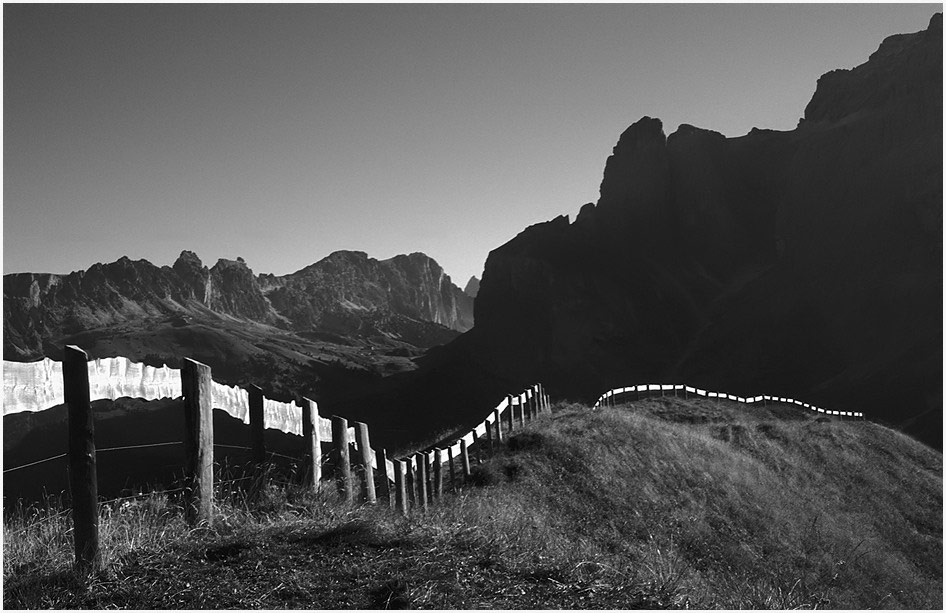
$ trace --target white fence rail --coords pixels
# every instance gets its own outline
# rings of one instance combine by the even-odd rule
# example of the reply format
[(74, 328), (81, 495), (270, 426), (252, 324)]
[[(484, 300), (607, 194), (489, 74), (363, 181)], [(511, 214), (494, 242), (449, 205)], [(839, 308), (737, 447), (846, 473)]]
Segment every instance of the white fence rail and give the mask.
[(791, 398), (763, 395), (752, 397), (742, 397), (720, 392), (711, 391), (680, 384), (641, 384), (634, 386), (618, 388), (607, 391), (598, 398), (593, 408), (612, 403), (615, 397), (621, 394), (661, 391), (671, 391), (675, 394), (682, 390), (685, 396), (691, 394), (700, 397), (729, 400), (746, 404), (772, 403), (791, 404), (819, 413), (841, 417), (864, 418), (863, 412), (855, 412), (830, 410), (819, 407)]
[[(149, 400), (181, 397), (181, 371), (167, 366), (156, 367), (134, 362), (125, 357), (97, 358), (88, 362), (91, 401), (127, 397)], [(3, 415), (27, 411), (34, 412), (45, 410), (64, 403), (62, 363), (46, 358), (40, 361), (27, 363), (3, 361)], [(264, 427), (298, 435), (302, 435), (302, 408), (296, 404), (264, 398)], [(235, 386), (231, 387), (214, 381), (212, 385), (213, 407), (249, 424), (249, 398), (247, 390)], [(319, 416), (318, 423), (322, 441), (331, 441), (331, 420)]]

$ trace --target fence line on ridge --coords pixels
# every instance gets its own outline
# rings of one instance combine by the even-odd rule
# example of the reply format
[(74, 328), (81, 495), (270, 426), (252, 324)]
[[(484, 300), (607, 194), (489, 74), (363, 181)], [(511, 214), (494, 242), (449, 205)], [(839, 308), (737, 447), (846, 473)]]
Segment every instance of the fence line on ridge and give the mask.
[[(505, 396), (469, 431), (442, 444), (420, 450), (399, 458), (391, 457), (385, 449), (372, 449), (368, 425), (337, 416), (321, 417), (316, 402), (302, 397), (301, 405), (267, 399), (258, 386), (227, 386), (213, 381), (210, 366), (184, 358), (181, 370), (149, 367), (121, 357), (90, 360), (80, 348), (67, 345), (65, 364), (48, 360), (10, 367), (13, 363), (4, 361), (4, 414), (39, 410), (66, 403), (69, 417), (69, 450), (64, 454), (3, 471), (7, 472), (66, 456), (68, 460), (77, 569), (86, 572), (99, 566), (97, 482), (92, 400), (128, 396), (149, 399), (182, 397), (185, 426), (182, 441), (104, 448), (99, 452), (183, 444), (185, 452), (183, 496), (185, 517), (189, 523), (210, 525), (213, 521), (214, 473), (214, 447), (249, 450), (254, 465), (260, 466), (274, 456), (297, 460), (265, 449), (263, 428), (273, 428), (302, 437), (300, 452), (307, 485), (315, 491), (323, 485), (323, 443), (330, 443), (328, 458), (336, 488), (345, 502), (384, 503), (403, 514), (425, 510), (442, 499), (445, 492), (467, 485), (472, 477), (471, 460), (500, 447), (510, 434), (551, 412), (550, 400), (541, 384), (532, 385), (518, 394)], [(764, 395), (747, 398), (676, 384), (648, 384), (612, 389), (602, 394), (592, 408), (614, 404), (619, 396), (634, 393), (639, 397), (656, 393), (721, 399), (750, 404), (775, 402), (800, 406), (825, 415), (863, 419), (863, 413), (827, 410), (794, 399)], [(248, 447), (214, 443), (212, 409), (222, 410), (250, 425)], [(251, 479), (216, 480), (217, 485)]]
[(676, 396), (678, 392), (682, 391), (685, 398), (690, 395), (709, 398), (733, 401), (745, 404), (772, 403), (793, 404), (826, 415), (864, 419), (864, 413), (858, 412), (829, 410), (819, 407), (791, 398), (766, 395), (762, 395), (751, 397), (744, 397), (718, 392), (709, 391), (681, 384), (640, 384), (635, 386), (611, 389), (601, 395), (595, 403), (593, 409), (603, 406), (609, 406), (614, 404), (614, 398), (621, 394), (636, 393), (639, 400), (641, 393), (649, 394), (653, 392), (660, 392), (661, 396), (666, 391), (670, 391)]

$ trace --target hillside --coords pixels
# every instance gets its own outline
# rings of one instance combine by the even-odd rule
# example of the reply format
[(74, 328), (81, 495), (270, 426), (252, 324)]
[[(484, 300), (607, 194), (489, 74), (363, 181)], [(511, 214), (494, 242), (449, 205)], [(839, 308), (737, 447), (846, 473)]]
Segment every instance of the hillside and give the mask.
[(71, 541), (54, 527), (26, 528), (8, 517), (4, 532), (4, 606), (71, 608), (546, 608), (940, 608), (942, 604), (942, 455), (893, 430), (867, 422), (838, 422), (787, 406), (757, 407), (666, 397), (595, 411), (574, 405), (555, 405), (552, 419), (541, 419), (508, 440), (506, 447), (475, 468), (473, 483), (424, 514), (402, 519), (384, 507), (347, 509), (333, 501), (332, 488), (319, 497), (267, 488), (256, 505), (223, 503), (220, 520), (212, 530), (188, 531), (162, 497), (102, 511), (107, 571), (85, 590), (64, 572), (71, 558)]

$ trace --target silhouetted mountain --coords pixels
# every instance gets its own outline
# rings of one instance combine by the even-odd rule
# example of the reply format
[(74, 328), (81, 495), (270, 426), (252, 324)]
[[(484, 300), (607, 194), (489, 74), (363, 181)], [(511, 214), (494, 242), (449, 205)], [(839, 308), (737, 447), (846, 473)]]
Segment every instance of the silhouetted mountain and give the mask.
[[(419, 422), (472, 421), (476, 409), (529, 382), (544, 381), (553, 395), (590, 400), (607, 388), (640, 382), (682, 382), (744, 394), (784, 394), (894, 423), (939, 448), (942, 444), (942, 15), (936, 14), (924, 32), (888, 37), (864, 65), (823, 75), (798, 127), (791, 131), (757, 130), (735, 139), (684, 124), (666, 138), (660, 120), (645, 117), (624, 131), (606, 163), (598, 202), (584, 205), (573, 224), (565, 216), (532, 226), (490, 253), (475, 306), (475, 329), (424, 359), (424, 369), (385, 382), (386, 414), (407, 411)], [(452, 415), (445, 415), (435, 396), (452, 388)]]
[(478, 293), (480, 284), (480, 280), (476, 276), (472, 276), (469, 280), (464, 289), (464, 293), (471, 297), (475, 299)]

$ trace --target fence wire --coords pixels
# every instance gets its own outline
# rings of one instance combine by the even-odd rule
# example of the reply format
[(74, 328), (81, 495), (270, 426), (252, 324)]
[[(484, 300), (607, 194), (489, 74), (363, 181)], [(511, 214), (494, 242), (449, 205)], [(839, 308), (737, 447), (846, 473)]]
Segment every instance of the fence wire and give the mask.
[[(121, 450), (146, 448), (153, 447), (179, 445), (183, 443), (180, 440), (175, 442), (170, 442), (147, 444), (112, 447), (96, 449), (96, 454), (105, 452)], [(46, 462), (67, 457), (67, 452), (62, 454), (39, 460), (15, 467), (7, 468), (2, 471), (4, 474)]]
[(184, 443), (181, 441), (168, 442), (147, 444), (112, 447), (99, 449), (96, 449), (96, 453), (121, 450), (147, 448), (154, 447), (180, 445)]
[(63, 458), (68, 454), (64, 453), (56, 456), (51, 457), (29, 463), (19, 466), (11, 468), (5, 469), (1, 472), (4, 474), (39, 464), (58, 459)]

